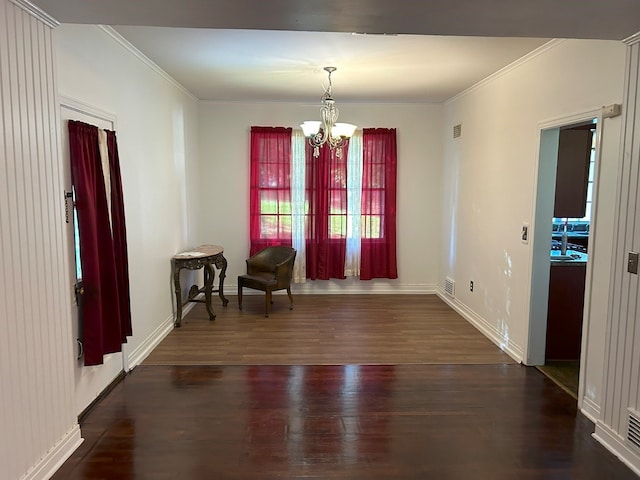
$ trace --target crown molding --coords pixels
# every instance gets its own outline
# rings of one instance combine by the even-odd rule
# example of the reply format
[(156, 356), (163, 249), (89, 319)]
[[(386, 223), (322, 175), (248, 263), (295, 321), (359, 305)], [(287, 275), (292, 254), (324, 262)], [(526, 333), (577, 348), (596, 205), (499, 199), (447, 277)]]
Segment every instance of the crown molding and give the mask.
[(508, 65), (461, 92), (454, 96), (444, 102), (444, 105), (448, 105), (454, 102), (487, 84), (488, 84), (508, 73), (516, 69), (522, 65), (532, 60), (542, 54), (556, 47), (567, 40), (563, 39), (553, 39)]
[(623, 42), (624, 43), (628, 45), (632, 45), (638, 43), (640, 43), (640, 32), (638, 32), (633, 35), (624, 39)]
[(123, 48), (135, 56), (139, 60), (175, 87), (194, 101), (199, 102), (199, 99), (189, 91), (181, 84), (154, 62), (145, 55), (121, 35), (116, 30), (109, 26), (103, 25), (98, 25), (97, 27), (110, 37)]
[(57, 20), (45, 12), (40, 8), (27, 0), (10, 0), (14, 5), (41, 21), (46, 25), (52, 28), (57, 28), (60, 24)]

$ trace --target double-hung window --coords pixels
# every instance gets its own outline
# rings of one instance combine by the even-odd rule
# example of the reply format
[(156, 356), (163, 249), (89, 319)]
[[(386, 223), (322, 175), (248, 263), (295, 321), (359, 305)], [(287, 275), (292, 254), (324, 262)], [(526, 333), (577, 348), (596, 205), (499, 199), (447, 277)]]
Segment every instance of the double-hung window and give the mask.
[(250, 255), (270, 245), (291, 245), (292, 220), (291, 215), (291, 141), (292, 129), (280, 127), (252, 127), (251, 132), (250, 212)]
[(294, 273), (295, 280), (341, 278), (359, 275), (361, 279), (384, 278), (397, 278), (396, 255), (396, 129), (364, 129), (362, 134), (356, 133), (340, 157), (324, 145), (320, 150), (320, 156), (316, 158), (302, 135), (288, 128), (274, 127), (251, 127), (251, 177), (250, 222), (251, 254), (269, 245), (292, 245), (298, 251)]

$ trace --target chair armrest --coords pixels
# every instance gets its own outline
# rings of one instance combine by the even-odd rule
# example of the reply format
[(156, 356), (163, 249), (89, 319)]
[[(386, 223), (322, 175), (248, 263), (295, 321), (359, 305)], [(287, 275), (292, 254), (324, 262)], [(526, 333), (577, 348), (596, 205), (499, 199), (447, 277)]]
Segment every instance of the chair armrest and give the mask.
[(293, 271), (293, 260), (295, 257), (289, 258), (280, 263), (275, 266), (275, 276), (278, 281), (285, 280), (283, 281), (288, 281), (291, 279)]

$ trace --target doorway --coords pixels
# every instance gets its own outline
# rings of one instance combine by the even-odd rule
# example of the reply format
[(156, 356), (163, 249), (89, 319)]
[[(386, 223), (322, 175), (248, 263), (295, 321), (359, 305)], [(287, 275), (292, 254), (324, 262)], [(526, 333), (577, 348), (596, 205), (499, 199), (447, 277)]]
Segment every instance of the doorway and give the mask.
[[(597, 163), (601, 133), (600, 122), (600, 111), (596, 110), (579, 115), (559, 119), (540, 125), (540, 143), (532, 252), (532, 278), (528, 341), (525, 353), (525, 364), (535, 366), (575, 398), (580, 398), (580, 367), (584, 354), (582, 333), (588, 329), (588, 310), (590, 286), (590, 272), (589, 237), (593, 235), (595, 225), (591, 214), (597, 188)], [(562, 131), (586, 129), (593, 132), (593, 141), (590, 146), (587, 202), (584, 206), (584, 214), (559, 215), (555, 210), (558, 162)], [(564, 320), (569, 315), (573, 316), (573, 322), (567, 330), (562, 330), (569, 325), (557, 321), (559, 316)], [(571, 353), (563, 352), (565, 339), (567, 346), (572, 343)]]
[[(82, 354), (82, 334), (78, 314), (77, 305), (72, 305), (72, 330), (74, 337), (77, 341), (77, 359), (75, 367), (75, 410), (79, 415), (89, 407), (106, 387), (126, 369), (126, 350), (104, 356), (104, 364), (88, 367), (84, 365)], [(62, 159), (63, 165), (65, 190), (71, 193), (71, 179), (69, 153), (69, 143), (67, 125), (68, 120), (76, 120), (91, 124), (104, 129), (115, 130), (115, 116), (96, 108), (68, 98), (61, 98), (60, 104)], [(81, 272), (76, 260), (78, 251), (76, 240), (75, 220), (74, 209), (71, 195), (68, 196), (66, 205), (68, 213), (67, 217), (66, 232), (68, 255), (70, 260), (69, 271), (69, 281), (71, 285), (77, 284), (81, 279)]]

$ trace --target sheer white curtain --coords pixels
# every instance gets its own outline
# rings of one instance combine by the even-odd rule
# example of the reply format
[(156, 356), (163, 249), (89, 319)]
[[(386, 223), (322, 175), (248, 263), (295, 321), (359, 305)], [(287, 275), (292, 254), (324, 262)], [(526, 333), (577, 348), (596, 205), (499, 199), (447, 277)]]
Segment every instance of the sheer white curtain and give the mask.
[(345, 276), (360, 276), (361, 227), (361, 205), (363, 165), (362, 132), (355, 132), (349, 142), (347, 166), (347, 235), (345, 265)]
[(292, 231), (292, 247), (297, 251), (293, 274), (293, 279), (294, 283), (306, 283), (306, 253), (305, 230), (305, 157), (306, 139), (301, 131), (293, 130), (292, 135), (291, 195)]
[[(356, 132), (350, 140), (348, 151), (347, 168), (347, 233), (345, 271), (345, 276), (358, 276), (360, 272), (361, 224), (362, 168), (363, 163), (362, 142), (362, 132)], [(294, 283), (306, 283), (305, 200), (305, 161), (306, 139), (301, 131), (294, 130), (292, 134), (291, 200), (292, 204), (292, 246), (297, 252), (293, 275)]]

